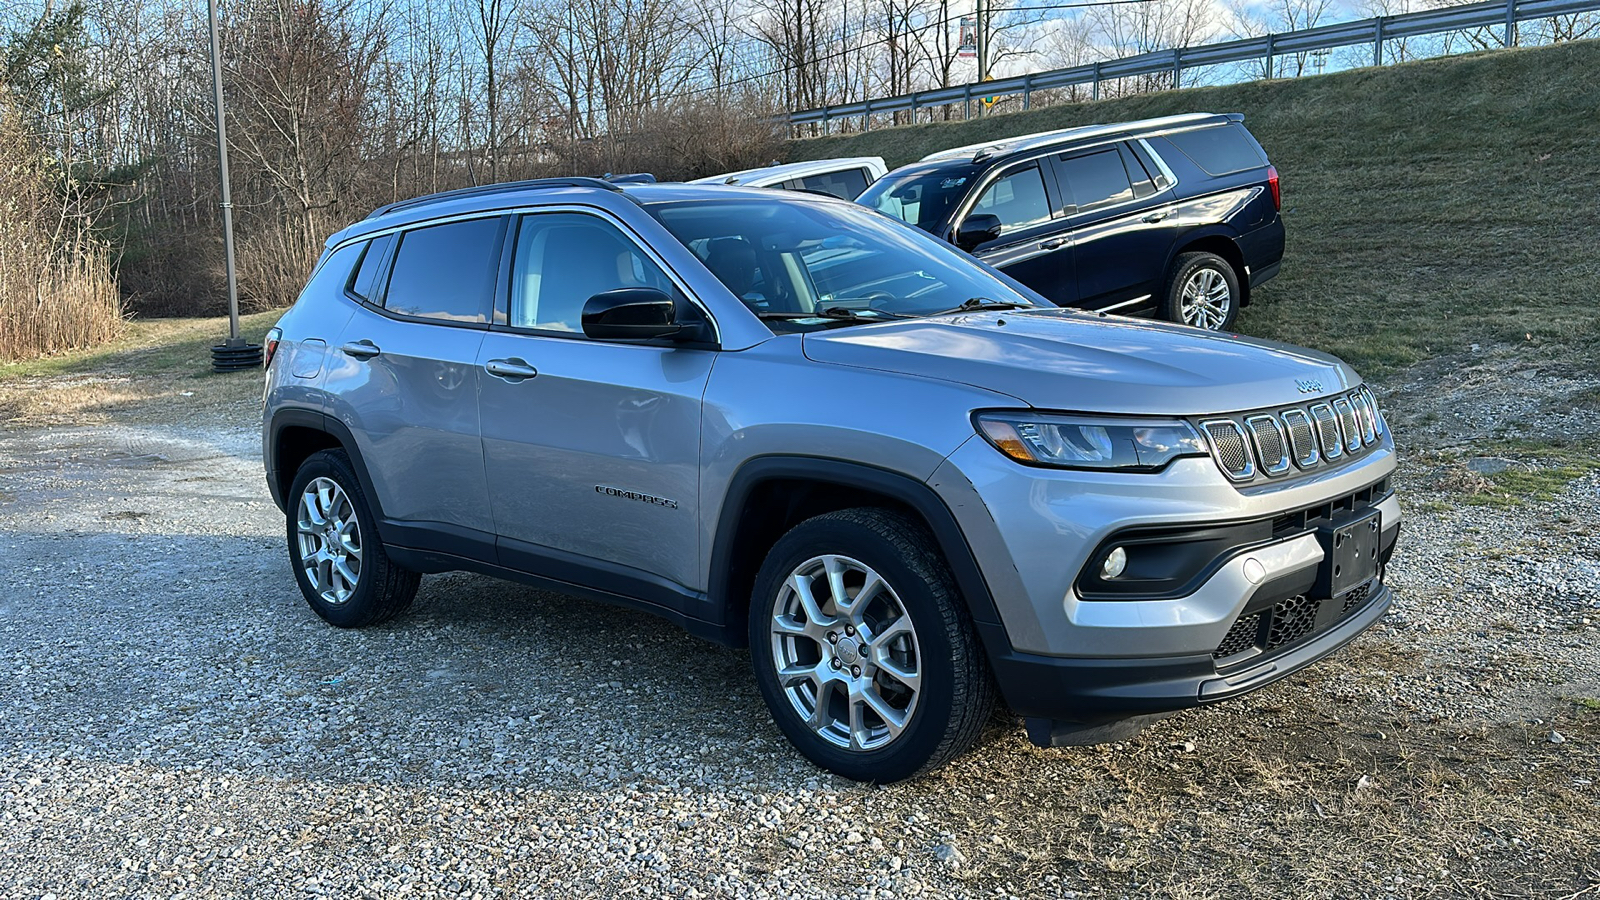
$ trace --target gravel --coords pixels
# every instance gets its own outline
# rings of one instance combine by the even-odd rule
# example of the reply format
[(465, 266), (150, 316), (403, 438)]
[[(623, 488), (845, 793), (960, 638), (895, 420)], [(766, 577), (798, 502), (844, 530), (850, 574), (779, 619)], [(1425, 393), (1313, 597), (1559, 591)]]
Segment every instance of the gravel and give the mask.
[[(1594, 728), (1570, 700), (1600, 697), (1600, 474), (1578, 479), (1555, 500), (1501, 511), (1401, 480), (1409, 502), (1428, 507), (1409, 518), (1391, 579), (1400, 597), (1395, 612), (1338, 659), (1236, 703), (1168, 719), (1126, 744), (1041, 752), (1001, 719), (976, 751), (921, 782), (884, 788), (851, 784), (810, 767), (781, 740), (750, 680), (747, 653), (717, 648), (640, 614), (462, 573), (427, 578), (411, 613), (381, 627), (349, 632), (326, 627), (301, 601), (286, 565), (281, 516), (266, 497), (248, 403), (201, 420), (153, 410), (70, 426), (10, 428), (0, 446), (0, 845), (11, 849), (0, 874), (0, 896), (204, 895), (889, 897), (1142, 895), (1172, 880), (1198, 839), (1220, 852), (1199, 893), (1239, 894), (1229, 868), (1260, 853), (1230, 839), (1241, 819), (1268, 829), (1302, 801), (1245, 794), (1220, 823), (1215, 798), (1245, 790), (1219, 759), (1289, 767), (1329, 741), (1393, 746), (1433, 722), (1466, 739), (1504, 725), (1532, 731), (1493, 752), (1556, 754), (1592, 751)], [(1387, 764), (1355, 762), (1311, 802), (1330, 827), (1360, 827), (1371, 794), (1396, 803)], [(1502, 872), (1551, 872), (1536, 824), (1487, 836), (1471, 858)], [(1353, 896), (1418, 896), (1451, 883), (1434, 861), (1402, 864), (1334, 892)], [(1596, 788), (1584, 777), (1565, 788), (1566, 815), (1595, 820)], [(1166, 811), (1144, 839), (1155, 855), (1123, 860), (1141, 813)], [(1272, 886), (1295, 893), (1292, 870)]]

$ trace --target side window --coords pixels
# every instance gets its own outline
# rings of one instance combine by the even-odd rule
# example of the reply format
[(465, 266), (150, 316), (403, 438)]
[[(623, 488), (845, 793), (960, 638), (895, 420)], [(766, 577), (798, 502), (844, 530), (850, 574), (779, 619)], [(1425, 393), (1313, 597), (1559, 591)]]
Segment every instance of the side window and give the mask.
[(1119, 144), (1118, 148), (1121, 154), (1124, 166), (1131, 178), (1134, 197), (1141, 199), (1157, 192), (1156, 188), (1151, 177), (1138, 157), (1127, 144)]
[(389, 247), (393, 241), (393, 235), (384, 235), (365, 243), (361, 259), (351, 277), (348, 287), (349, 294), (364, 300), (372, 300), (376, 298), (374, 283)]
[(1189, 157), (1200, 169), (1213, 176), (1229, 174), (1266, 165), (1266, 161), (1254, 141), (1241, 125), (1229, 124), (1167, 134), (1166, 139)]
[(1040, 169), (1034, 164), (1002, 176), (986, 190), (973, 209), (973, 213), (985, 213), (995, 215), (1000, 219), (1004, 234), (1046, 222), (1051, 218), (1051, 209)]
[(1078, 213), (1133, 199), (1134, 195), (1130, 179), (1119, 152), (1113, 148), (1079, 156), (1059, 158), (1059, 170), (1067, 182), (1067, 187)]
[(384, 307), (394, 313), (465, 323), (486, 323), (497, 279), (502, 218), (473, 219), (416, 229), (402, 233), (384, 297)]
[(509, 318), (509, 326), (577, 334), (582, 334), (581, 314), (586, 301), (595, 294), (628, 287), (651, 287), (674, 295), (677, 289), (663, 271), (632, 240), (608, 222), (594, 216), (577, 213), (549, 213), (524, 216), (519, 223), (513, 262)]
[(300, 298), (329, 294), (338, 296), (341, 286), (348, 283), (352, 272), (358, 261), (363, 245), (358, 243), (345, 246), (333, 251), (319, 266), (301, 293)]
[(831, 194), (845, 200), (852, 200), (865, 191), (868, 185), (867, 175), (864, 169), (854, 168), (841, 171), (802, 177), (800, 181), (802, 186), (807, 189)]

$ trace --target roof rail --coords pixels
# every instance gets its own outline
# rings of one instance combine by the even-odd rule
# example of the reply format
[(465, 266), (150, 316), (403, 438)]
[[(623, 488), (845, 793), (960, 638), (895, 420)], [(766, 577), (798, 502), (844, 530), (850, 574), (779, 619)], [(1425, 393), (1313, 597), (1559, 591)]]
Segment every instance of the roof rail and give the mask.
[(373, 210), (367, 218), (372, 219), (395, 211), (457, 199), (480, 195), (543, 188), (581, 187), (596, 188), (616, 192), (623, 190), (617, 184), (597, 178), (578, 176), (569, 177), (536, 179), (480, 185), (430, 194), (391, 203)]

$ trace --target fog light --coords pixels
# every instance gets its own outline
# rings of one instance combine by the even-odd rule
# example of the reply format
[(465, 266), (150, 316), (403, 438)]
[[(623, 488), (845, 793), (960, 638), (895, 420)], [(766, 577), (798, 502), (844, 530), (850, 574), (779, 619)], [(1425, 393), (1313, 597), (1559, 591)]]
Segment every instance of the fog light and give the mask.
[(1102, 564), (1102, 577), (1109, 580), (1120, 576), (1126, 568), (1127, 558), (1126, 551), (1121, 547), (1116, 547), (1108, 554)]

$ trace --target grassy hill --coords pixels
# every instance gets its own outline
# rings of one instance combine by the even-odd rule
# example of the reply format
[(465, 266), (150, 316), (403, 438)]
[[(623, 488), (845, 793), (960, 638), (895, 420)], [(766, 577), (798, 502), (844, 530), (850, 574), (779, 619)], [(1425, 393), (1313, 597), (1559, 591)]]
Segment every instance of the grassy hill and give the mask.
[(1289, 247), (1282, 275), (1264, 288), (1239, 324), (1244, 332), (1327, 348), (1369, 371), (1383, 371), (1482, 345), (1515, 346), (1532, 363), (1593, 369), (1600, 363), (1600, 97), (1592, 78), (1600, 69), (1600, 41), (1495, 52), (1307, 78), (1168, 92), (943, 124), (921, 125), (791, 142), (792, 159), (881, 154), (894, 166), (946, 147), (1057, 128), (1196, 111), (1241, 112), (1282, 174)]

